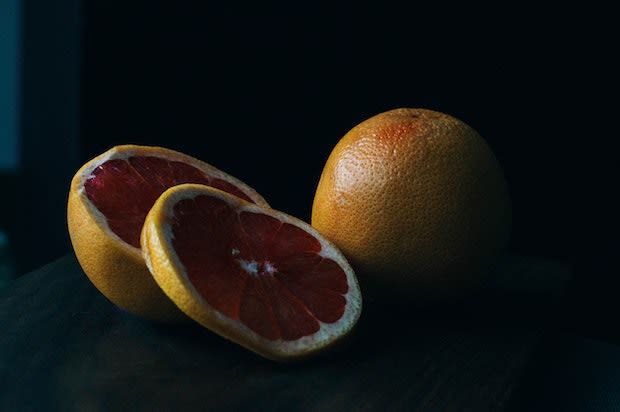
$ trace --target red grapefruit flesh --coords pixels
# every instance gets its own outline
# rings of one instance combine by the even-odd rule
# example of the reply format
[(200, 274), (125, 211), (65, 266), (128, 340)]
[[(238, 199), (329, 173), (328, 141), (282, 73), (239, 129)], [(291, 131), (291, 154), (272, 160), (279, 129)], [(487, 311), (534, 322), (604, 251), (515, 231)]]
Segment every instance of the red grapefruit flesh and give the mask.
[(287, 359), (308, 355), (326, 348), (350, 332), (361, 312), (361, 298), (355, 274), (339, 251), (306, 223), (281, 212), (256, 206), (218, 190), (199, 185), (188, 184), (169, 189), (157, 200), (146, 219), (142, 235), (143, 251), (154, 278), (173, 301), (190, 317), (218, 333), (268, 358)]
[(153, 156), (132, 156), (125, 159), (112, 159), (104, 162), (95, 168), (84, 184), (86, 195), (93, 204), (106, 218), (111, 230), (126, 242), (135, 247), (140, 247), (140, 234), (145, 217), (157, 198), (168, 188), (181, 183), (196, 183), (212, 186), (252, 202), (251, 198), (241, 190), (225, 180), (210, 176), (197, 168), (186, 163)]

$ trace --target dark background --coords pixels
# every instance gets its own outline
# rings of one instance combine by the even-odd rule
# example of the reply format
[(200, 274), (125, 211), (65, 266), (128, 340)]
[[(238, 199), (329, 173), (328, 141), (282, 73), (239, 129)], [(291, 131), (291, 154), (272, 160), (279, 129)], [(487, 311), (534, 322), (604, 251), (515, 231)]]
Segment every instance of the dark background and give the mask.
[(509, 250), (515, 253), (567, 261), (575, 267), (566, 327), (611, 340), (618, 338), (611, 324), (618, 309), (615, 254), (618, 244), (617, 157), (614, 150), (617, 85), (610, 11), (597, 8), (530, 8), (524, 5), (492, 9), (411, 4), (408, 8), (344, 5), (313, 9), (308, 6), (238, 9), (187, 2), (60, 1), (56, 3), (28, 0), (24, 2), (24, 32), (21, 170), (14, 176), (3, 176), (9, 195), (3, 201), (2, 225), (9, 232), (20, 275), (71, 251), (64, 218), (69, 179), (81, 164), (116, 144), (132, 143), (166, 146), (198, 157), (252, 185), (276, 208), (309, 221), (312, 198), (324, 162), (336, 141), (357, 123), (377, 113), (396, 107), (424, 107), (452, 114), (477, 129), (493, 148), (505, 171), (513, 199), (514, 227)]

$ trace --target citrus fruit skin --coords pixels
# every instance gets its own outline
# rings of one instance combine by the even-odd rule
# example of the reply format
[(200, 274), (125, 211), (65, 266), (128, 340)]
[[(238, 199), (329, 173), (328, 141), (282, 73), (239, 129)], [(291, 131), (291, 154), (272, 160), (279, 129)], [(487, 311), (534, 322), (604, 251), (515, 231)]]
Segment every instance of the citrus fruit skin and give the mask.
[[(126, 194), (114, 193), (114, 187), (124, 186), (123, 174), (103, 182), (101, 190), (91, 187), (96, 173), (101, 172), (101, 166), (109, 161), (116, 162), (133, 158), (145, 157), (163, 159), (189, 166), (213, 178), (220, 179), (231, 184), (240, 189), (252, 200), (267, 207), (267, 203), (259, 194), (237, 179), (204, 162), (179, 152), (165, 148), (151, 146), (121, 145), (112, 148), (84, 164), (73, 177), (69, 191), (67, 209), (67, 221), (71, 242), (76, 256), (86, 275), (101, 293), (113, 303), (124, 310), (146, 319), (164, 322), (190, 321), (185, 315), (168, 299), (153, 279), (144, 261), (139, 245), (139, 238), (143, 219), (155, 198), (140, 206), (142, 217), (133, 222), (135, 234), (129, 232), (130, 238), (123, 239), (113, 231), (106, 217), (93, 202), (88, 194), (98, 201), (127, 202), (118, 207), (120, 213), (133, 213), (136, 206)], [(157, 175), (167, 176), (172, 172), (154, 170), (152, 178), (148, 178), (139, 186), (148, 186), (157, 181)], [(142, 194), (138, 188), (131, 190), (136, 197), (132, 200), (140, 199)], [(165, 186), (157, 189), (163, 192)]]
[(307, 223), (281, 212), (256, 205), (214, 188), (195, 184), (183, 184), (169, 189), (160, 196), (148, 214), (141, 235), (142, 252), (149, 268), (159, 286), (184, 313), (206, 328), (266, 358), (277, 361), (298, 360), (324, 351), (343, 341), (352, 331), (360, 316), (362, 308), (361, 293), (354, 272), (342, 254)]
[(450, 115), (426, 109), (401, 108), (384, 112), (367, 119), (350, 130), (335, 146), (325, 165), (316, 190), (312, 208), (312, 225), (322, 234), (338, 246), (355, 269), (366, 297), (380, 301), (428, 303), (460, 299), (475, 289), (491, 270), (497, 258), (508, 242), (511, 223), (511, 204), (507, 185), (497, 160), (490, 148), (474, 129)]

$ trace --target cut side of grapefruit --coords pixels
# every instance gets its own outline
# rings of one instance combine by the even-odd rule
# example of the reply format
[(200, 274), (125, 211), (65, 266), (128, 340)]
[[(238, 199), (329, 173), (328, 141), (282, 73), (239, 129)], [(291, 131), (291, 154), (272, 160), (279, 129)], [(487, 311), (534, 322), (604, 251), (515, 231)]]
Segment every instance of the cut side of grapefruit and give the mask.
[(355, 274), (341, 253), (308, 224), (282, 212), (262, 207), (214, 188), (196, 184), (184, 184), (168, 189), (158, 198), (146, 218), (141, 235), (142, 250), (147, 264), (159, 286), (180, 309), (203, 326), (269, 359), (285, 360), (303, 357), (326, 349), (350, 333), (361, 313), (362, 299)]
[(172, 321), (187, 319), (159, 288), (148, 271), (140, 250), (140, 235), (145, 217), (157, 198), (168, 188), (181, 183), (198, 183), (212, 186), (267, 208), (267, 202), (253, 189), (241, 181), (206, 163), (185, 154), (161, 147), (123, 145), (114, 147), (83, 165), (73, 177), (69, 193), (67, 215), (70, 238), (77, 258), (84, 271), (92, 282), (108, 299), (121, 308), (142, 317), (159, 321)]

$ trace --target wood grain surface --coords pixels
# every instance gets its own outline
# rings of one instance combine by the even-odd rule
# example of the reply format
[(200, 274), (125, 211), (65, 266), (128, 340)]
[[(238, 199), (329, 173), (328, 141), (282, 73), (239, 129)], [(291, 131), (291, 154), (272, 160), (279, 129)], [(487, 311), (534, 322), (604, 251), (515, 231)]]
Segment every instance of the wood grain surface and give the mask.
[(71, 254), (20, 278), (0, 291), (0, 411), (42, 410), (49, 411), (181, 411), (185, 410), (276, 411), (421, 411), (444, 410), (500, 411), (505, 409), (529, 357), (548, 329), (572, 269), (566, 264), (542, 259), (508, 256), (484, 291), (472, 301), (438, 310), (365, 303), (364, 311), (356, 332), (347, 345), (328, 355), (294, 364), (275, 364), (231, 343), (194, 324), (171, 326), (147, 322), (117, 309), (94, 288)]

